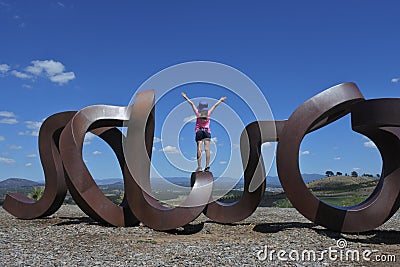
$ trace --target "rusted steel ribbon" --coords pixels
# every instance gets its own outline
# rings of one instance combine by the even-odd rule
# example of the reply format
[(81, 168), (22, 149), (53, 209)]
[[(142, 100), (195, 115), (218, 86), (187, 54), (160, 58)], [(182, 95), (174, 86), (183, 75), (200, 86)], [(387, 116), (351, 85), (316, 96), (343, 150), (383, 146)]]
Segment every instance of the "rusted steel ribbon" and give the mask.
[(74, 115), (77, 112), (63, 112), (52, 115), (44, 121), (40, 129), (39, 136), (39, 153), (43, 168), (45, 179), (45, 188), (42, 197), (37, 201), (35, 201), (21, 193), (13, 193), (7, 194), (3, 204), (3, 208), (10, 213), (20, 219), (31, 219), (38, 218), (50, 215), (57, 211), (62, 204), (65, 198), (67, 190), (65, 182), (63, 164), (58, 149), (59, 137), (62, 130)]
[[(117, 226), (126, 226), (138, 224), (139, 220), (148, 226), (158, 230), (165, 230), (177, 228), (194, 220), (202, 211), (210, 198), (212, 190), (212, 173), (197, 174), (194, 188), (186, 200), (186, 204), (196, 204), (192, 202), (203, 198), (203, 205), (192, 207), (179, 207), (171, 209), (162, 205), (155, 199), (144, 191), (136, 182), (132, 175), (140, 176), (145, 181), (145, 185), (150, 185), (150, 161), (154, 131), (154, 91), (145, 91), (137, 94), (136, 100), (133, 106), (129, 107), (95, 106), (88, 107), (78, 112), (66, 126), (61, 135), (60, 142), (60, 151), (67, 175), (67, 184), (70, 192), (78, 206), (89, 216), (99, 222)], [(90, 130), (101, 137), (107, 134), (107, 141), (113, 149), (117, 156), (123, 172), (126, 197), (125, 205), (119, 206), (110, 201), (101, 191), (96, 184), (85, 164), (82, 157), (82, 149), (85, 133)], [(133, 169), (127, 169), (122, 151), (122, 135), (117, 129), (109, 127), (122, 126), (129, 118), (135, 129), (139, 129), (138, 134), (133, 137), (134, 144), (130, 144), (129, 149), (133, 150), (136, 155), (142, 155), (135, 158)], [(164, 218), (157, 221), (153, 218)]]
[(60, 151), (65, 170), (68, 175), (66, 178), (69, 191), (77, 205), (89, 216), (99, 222), (109, 224), (115, 226), (127, 226), (139, 224), (137, 220), (124, 201), (120, 206), (115, 204), (105, 196), (95, 182), (83, 160), (82, 154), (82, 150), (85, 134), (91, 130), (96, 134), (106, 139), (117, 156), (121, 169), (124, 170), (125, 162), (121, 144), (122, 136), (118, 129), (112, 127), (122, 126), (122, 122), (125, 118), (126, 111), (126, 107), (102, 106), (90, 106), (76, 113), (76, 114), (66, 126), (61, 135), (60, 140)]
[[(150, 184), (150, 163), (154, 132), (154, 91), (145, 91), (137, 94), (134, 105), (131, 108), (126, 142), (124, 147), (133, 150), (135, 155), (141, 155), (128, 163), (129, 171), (127, 169), (125, 174), (130, 174), (136, 179), (127, 179), (125, 185), (125, 190), (128, 202), (133, 212), (139, 220), (147, 226), (157, 230), (166, 230), (173, 229), (187, 224), (199, 216), (207, 204), (211, 196), (213, 179), (212, 174), (207, 172), (195, 174), (195, 183), (191, 191), (182, 205), (174, 208), (170, 208), (162, 205), (160, 202), (150, 195), (151, 191)], [(129, 151), (124, 152), (129, 154)]]
[[(301, 143), (305, 135), (310, 132), (322, 127), (344, 116), (350, 112), (353, 105), (364, 100), (363, 96), (356, 85), (352, 83), (345, 83), (326, 90), (306, 101), (295, 110), (289, 118), (284, 127), (279, 137), (276, 160), (278, 173), (282, 186), (288, 198), (294, 207), (304, 216), (315, 223), (320, 224), (330, 229), (338, 230), (337, 226), (346, 212), (345, 208), (337, 208), (327, 204), (313, 195), (304, 182), (301, 175), (299, 165), (299, 151)], [(333, 211), (340, 211), (334, 213)]]
[[(273, 142), (277, 141), (276, 133), (281, 129), (284, 124), (284, 121), (258, 121), (250, 124), (245, 128), (241, 135), (240, 142), (241, 155), (244, 172), (244, 188), (242, 197), (236, 203), (223, 203), (218, 201), (214, 201), (207, 205), (207, 207), (204, 212), (206, 216), (214, 221), (222, 223), (231, 223), (240, 221), (250, 216), (256, 209), (262, 198), (266, 188), (266, 183), (265, 179), (266, 175), (264, 167), (263, 160), (261, 153), (261, 144), (267, 142)], [(250, 190), (251, 184), (255, 179), (260, 179), (264, 182), (253, 191)]]
[(371, 230), (381, 225), (394, 215), (400, 205), (400, 159), (398, 155), (400, 148), (400, 99), (375, 99), (365, 101), (356, 105), (352, 109), (352, 129), (370, 138), (376, 145), (381, 155), (383, 163), (383, 168), (381, 177), (377, 186), (368, 199), (361, 203), (352, 207), (347, 208), (343, 219), (343, 223), (334, 229), (342, 232), (361, 232)]
[[(365, 100), (355, 83), (344, 83), (326, 90), (306, 101), (295, 110), (287, 121), (257, 121), (250, 124), (243, 130), (240, 142), (242, 161), (244, 172), (244, 191), (241, 199), (233, 203), (224, 204), (211, 198), (213, 180), (212, 173), (202, 172), (193, 173), (191, 178), (192, 190), (183, 205), (173, 208), (165, 207), (151, 195), (150, 168), (155, 122), (154, 91), (138, 92), (134, 104), (128, 107), (92, 106), (77, 112), (69, 112), (57, 114), (48, 118), (42, 126), (39, 137), (41, 158), (46, 177), (46, 185), (45, 194), (41, 200), (35, 202), (20, 194), (9, 194), (4, 203), (4, 208), (17, 217), (26, 219), (42, 217), (55, 212), (61, 204), (66, 192), (65, 182), (75, 201), (84, 212), (97, 221), (116, 226), (125, 226), (136, 225), (139, 221), (156, 230), (164, 230), (173, 229), (191, 222), (202, 212), (215, 222), (230, 223), (242, 220), (251, 215), (257, 207), (263, 196), (266, 184), (265, 173), (261, 151), (261, 145), (266, 142), (278, 142), (277, 155), (278, 174), (287, 197), (299, 212), (315, 223), (339, 232), (359, 232), (371, 230), (381, 225), (395, 213), (400, 205), (400, 160), (396, 155), (400, 148), (400, 107), (400, 99), (383, 99)], [(382, 155), (383, 163), (382, 175), (377, 187), (368, 199), (357, 205), (350, 207), (336, 207), (322, 201), (312, 194), (305, 184), (301, 176), (298, 159), (300, 146), (305, 135), (341, 118), (350, 113), (352, 117), (352, 126), (354, 130), (370, 138), (377, 146)], [(104, 196), (94, 181), (82, 159), (82, 145), (87, 131), (92, 131), (108, 143), (115, 152), (124, 175), (125, 197), (123, 203), (119, 206), (114, 204)], [(124, 140), (125, 153), (134, 153), (134, 160), (125, 161), (122, 140)], [(127, 139), (116, 127), (128, 126)]]

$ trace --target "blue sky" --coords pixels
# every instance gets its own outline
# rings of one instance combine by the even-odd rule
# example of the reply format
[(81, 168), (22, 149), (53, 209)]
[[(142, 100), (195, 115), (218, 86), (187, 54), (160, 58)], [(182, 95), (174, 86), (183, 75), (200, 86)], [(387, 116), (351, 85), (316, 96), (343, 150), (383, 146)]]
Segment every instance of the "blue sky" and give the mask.
[[(188, 61), (203, 60), (218, 62), (232, 66), (249, 76), (263, 92), (276, 119), (287, 119), (298, 105), (322, 90), (342, 82), (352, 81), (357, 83), (366, 98), (399, 97), (400, 87), (400, 36), (398, 32), (400, 3), (396, 1), (181, 1), (143, 1), (139, 4), (132, 1), (22, 1), (0, 0), (0, 86), (2, 95), (0, 99), (0, 180), (12, 177), (22, 177), (41, 181), (43, 176), (37, 148), (37, 131), (43, 119), (59, 111), (78, 110), (89, 105), (102, 104), (126, 106), (137, 88), (151, 76), (167, 67)], [(362, 136), (351, 131), (348, 117), (306, 137), (301, 148), (301, 170), (305, 173), (323, 173), (327, 170), (376, 174), (380, 172), (381, 162), (378, 151)], [(105, 178), (120, 176), (116, 160), (104, 143), (92, 137), (83, 148), (83, 155), (95, 178)], [(217, 139), (213, 171), (216, 176), (223, 174), (232, 147), (232, 153), (238, 153), (228, 139), (224, 130), (215, 123), (213, 133)], [(167, 143), (155, 142), (154, 147), (154, 163), (165, 176), (187, 176), (169, 165), (163, 158), (161, 150), (169, 146), (169, 153), (175, 153), (173, 146)], [(190, 97), (208, 97), (217, 99), (225, 93), (224, 89), (206, 90), (207, 95), (202, 95), (201, 84), (182, 86), (171, 93), (178, 99), (180, 91), (185, 90)], [(183, 127), (180, 146), (186, 158), (191, 158), (196, 154), (191, 123)], [(162, 116), (172, 108), (166, 100), (157, 106), (157, 128), (162, 122)], [(236, 110), (239, 104), (228, 95), (227, 105)], [(182, 120), (192, 114), (181, 114)], [(274, 166), (269, 174), (276, 175)], [(155, 137), (161, 138), (159, 130)]]

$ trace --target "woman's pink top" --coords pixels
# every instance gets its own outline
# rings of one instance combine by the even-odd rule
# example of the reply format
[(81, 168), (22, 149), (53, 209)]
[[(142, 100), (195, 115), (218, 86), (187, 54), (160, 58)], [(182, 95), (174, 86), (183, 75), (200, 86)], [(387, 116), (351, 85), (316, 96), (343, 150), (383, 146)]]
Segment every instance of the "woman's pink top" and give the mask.
[(203, 117), (201, 117), (201, 113), (199, 112), (196, 113), (196, 118), (197, 116), (196, 123), (195, 132), (199, 131), (200, 129), (204, 129), (211, 133), (210, 128), (210, 113), (208, 110), (207, 114), (207, 118)]

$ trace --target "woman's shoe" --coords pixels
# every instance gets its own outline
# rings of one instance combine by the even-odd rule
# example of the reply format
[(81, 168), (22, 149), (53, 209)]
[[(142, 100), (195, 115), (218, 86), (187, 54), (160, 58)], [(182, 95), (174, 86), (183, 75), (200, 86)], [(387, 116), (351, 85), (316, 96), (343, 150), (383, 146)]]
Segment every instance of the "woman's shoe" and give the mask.
[(207, 172), (211, 171), (210, 170), (210, 167), (206, 167), (204, 171)]
[(202, 172), (202, 168), (200, 167), (199, 166), (196, 170), (196, 172)]

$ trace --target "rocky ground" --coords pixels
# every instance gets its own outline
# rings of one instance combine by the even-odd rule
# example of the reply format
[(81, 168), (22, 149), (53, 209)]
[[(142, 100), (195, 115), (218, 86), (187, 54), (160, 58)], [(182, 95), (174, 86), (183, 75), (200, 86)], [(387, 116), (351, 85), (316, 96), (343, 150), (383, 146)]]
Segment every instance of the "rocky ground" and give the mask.
[[(254, 214), (244, 221), (236, 224), (224, 225), (211, 222), (205, 216), (201, 216), (188, 226), (170, 232), (158, 232), (143, 226), (120, 228), (102, 226), (91, 220), (74, 205), (65, 205), (50, 218), (31, 220), (18, 220), (0, 208), (0, 266), (168, 266), (380, 266), (376, 259), (392, 260), (385, 266), (395, 266), (400, 265), (393, 262), (392, 255), (400, 262), (400, 213), (396, 214), (391, 220), (376, 230), (362, 234), (341, 234), (327, 230), (310, 222), (294, 209), (258, 208)], [(315, 252), (318, 259), (300, 259), (305, 250)], [(362, 253), (367, 250), (376, 250), (369, 257), (373, 262), (362, 260)], [(348, 254), (348, 261), (344, 255), (349, 251), (359, 251), (361, 260), (352, 259), (352, 255)], [(348, 244), (342, 249), (336, 248), (338, 239), (344, 239)], [(277, 254), (271, 250), (285, 250), (280, 260)], [(327, 253), (321, 254), (330, 247), (335, 250), (330, 257)], [(265, 259), (265, 248), (272, 257)]]

